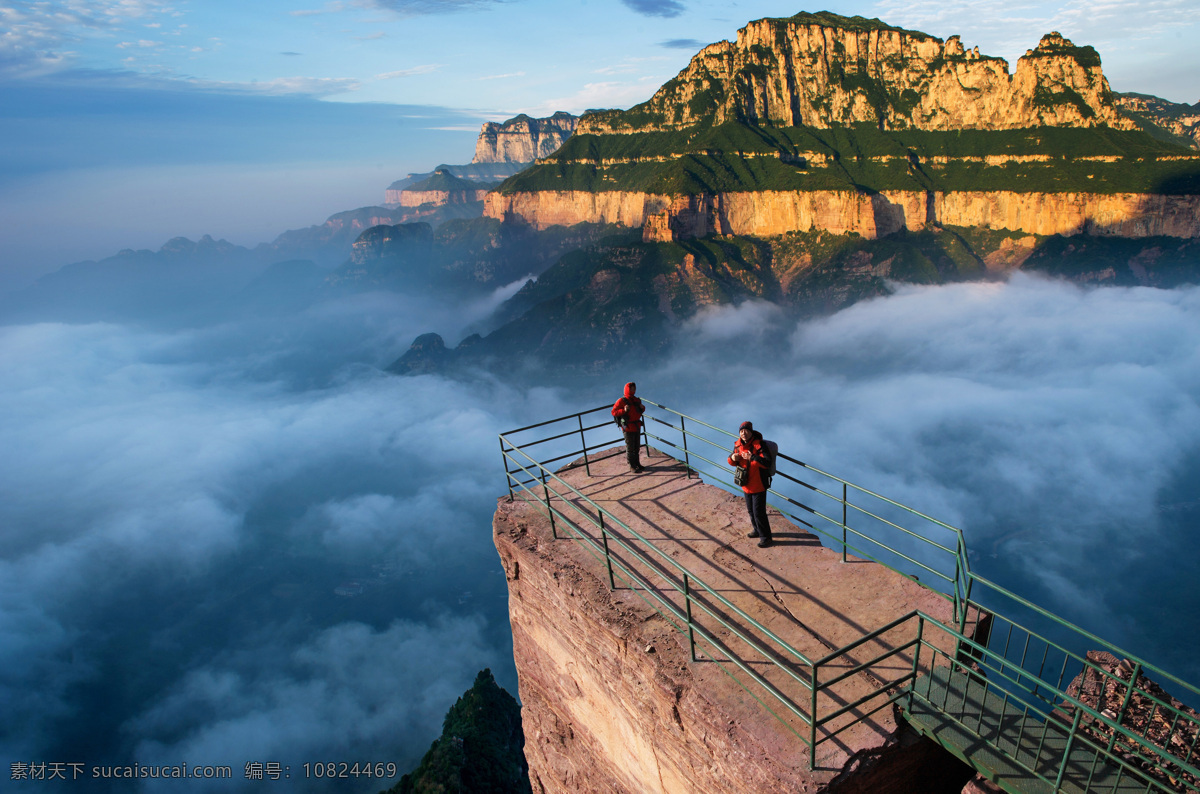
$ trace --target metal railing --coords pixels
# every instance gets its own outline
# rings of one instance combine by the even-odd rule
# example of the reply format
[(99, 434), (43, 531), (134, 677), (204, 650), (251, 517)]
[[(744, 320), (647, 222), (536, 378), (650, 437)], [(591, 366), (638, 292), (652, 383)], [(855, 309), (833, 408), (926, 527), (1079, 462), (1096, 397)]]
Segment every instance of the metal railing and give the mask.
[[(588, 454), (624, 441), (603, 406), (500, 434), (510, 500), (519, 497), (548, 516), (554, 536), (574, 538), (606, 566), (610, 588), (623, 581), (688, 639), (693, 661), (698, 650), (720, 666), (809, 747), (810, 766), (815, 765), (818, 745), (891, 703), (906, 699), (910, 712), (921, 680), (929, 681), (935, 668), (951, 670), (987, 691), (1002, 692), (1002, 704), (1018, 703), (1021, 722), (1041, 725), (1043, 741), (1032, 761), (1021, 759), (1019, 740), (1013, 762), (1057, 789), (1080, 774), (1067, 761), (1082, 748), (1097, 750), (1087, 777), (1089, 787), (1098, 770), (1118, 769), (1114, 792), (1122, 780), (1146, 780), (1146, 791), (1200, 791), (1196, 767), (1200, 720), (1192, 711), (1173, 702), (1145, 678), (1148, 672), (1182, 689), (1181, 695), (1200, 703), (1200, 690), (971, 571), (962, 530), (781, 452), (768, 503), (784, 515), (833, 542), (846, 562), (849, 553), (880, 563), (950, 601), (954, 619), (948, 624), (918, 612), (910, 613), (820, 658), (812, 660), (767, 629), (619, 519), (558, 476), (546, 466), (582, 456), (585, 467), (625, 450), (590, 458)], [(644, 398), (663, 415), (647, 414), (642, 433), (646, 448), (652, 439), (675, 451), (689, 474), (736, 492), (724, 454), (736, 435)], [(893, 680), (877, 674), (884, 686), (852, 702), (819, 714), (819, 695), (854, 674), (880, 672), (882, 662), (911, 651), (911, 671)], [(820, 674), (834, 664), (845, 665), (852, 652), (910, 623), (913, 636), (829, 679)], [(1044, 739), (1065, 709), (1074, 715), (1054, 778), (1047, 776), (1041, 750), (1060, 746)], [(1090, 676), (1101, 692), (1120, 691), (1119, 709), (1085, 703), (1083, 684)], [(1129, 674), (1111, 671), (1082, 653), (1090, 646), (1125, 659)], [(1132, 704), (1151, 712), (1139, 731), (1124, 725)], [(956, 649), (951, 653), (928, 640), (930, 623)], [(611, 431), (600, 443), (587, 440), (605, 427)], [(526, 451), (538, 446), (548, 454), (536, 458)], [(848, 715), (854, 718), (836, 728), (825, 727)], [(525, 438), (534, 429), (550, 435)], [(920, 662), (922, 648), (930, 649), (924, 665)]]

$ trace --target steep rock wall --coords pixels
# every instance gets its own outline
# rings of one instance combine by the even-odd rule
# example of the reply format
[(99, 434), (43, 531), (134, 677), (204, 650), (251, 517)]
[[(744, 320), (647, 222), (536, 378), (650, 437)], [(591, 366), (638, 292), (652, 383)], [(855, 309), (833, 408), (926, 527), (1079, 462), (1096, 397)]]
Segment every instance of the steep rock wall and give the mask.
[(579, 118), (563, 111), (546, 118), (532, 118), (523, 114), (502, 123), (488, 122), (483, 124), (477, 140), (476, 151), (472, 163), (527, 163), (552, 154), (575, 130)]
[(399, 205), (406, 207), (415, 207), (427, 204), (435, 206), (443, 206), (449, 204), (460, 204), (478, 201), (482, 201), (488, 192), (486, 188), (473, 190), (436, 191), (415, 191), (407, 190), (397, 191)]
[(930, 223), (1006, 230), (1043, 235), (1087, 234), (1138, 237), (1161, 235), (1184, 238), (1200, 237), (1200, 195), (1052, 193), (885, 191), (874, 195), (849, 191), (768, 191), (676, 196), (630, 192), (541, 191), (506, 195), (490, 192), (485, 199), (484, 216), (500, 219), (522, 219), (539, 229), (585, 222), (644, 227), (647, 240), (685, 239), (713, 233), (764, 236), (817, 229), (840, 234), (853, 232), (872, 239), (903, 229), (917, 230)]
[(825, 128), (844, 124), (869, 123), (888, 129), (1008, 129), (1041, 126), (1106, 126), (1132, 130), (1133, 123), (1119, 113), (1094, 48), (1077, 46), (1057, 33), (1049, 33), (1020, 59), (1011, 75), (1006, 60), (965, 50), (957, 35), (947, 40), (870, 21), (866, 26), (853, 20), (821, 21), (818, 15), (800, 14), (790, 19), (762, 19), (740, 29), (735, 42), (721, 41), (700, 51), (685, 70), (662, 87), (650, 100), (623, 113), (611, 111), (585, 115), (577, 129), (581, 134), (676, 129), (696, 124), (741, 119), (768, 124)]

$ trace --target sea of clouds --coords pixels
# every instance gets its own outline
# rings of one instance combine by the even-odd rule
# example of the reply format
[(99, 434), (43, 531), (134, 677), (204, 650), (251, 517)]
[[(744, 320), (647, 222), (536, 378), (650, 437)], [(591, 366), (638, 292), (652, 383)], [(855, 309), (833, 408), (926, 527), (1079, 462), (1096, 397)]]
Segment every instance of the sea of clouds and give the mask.
[[(495, 433), (613, 400), (625, 380), (638, 380), (640, 394), (730, 430), (749, 417), (786, 452), (964, 528), (976, 569), (1185, 677), (1200, 679), (1196, 642), (1200, 568), (1191, 540), (1200, 512), (1193, 498), (1200, 471), (1200, 290), (1090, 288), (1021, 275), (1001, 283), (906, 288), (824, 318), (797, 322), (758, 302), (704, 312), (685, 326), (667, 363), (628, 362), (628, 370), (563, 388), (481, 374), (471, 379), (390, 376), (381, 370), (418, 334), (436, 328), (449, 340), (492, 307), (486, 301), (467, 311), (423, 297), (376, 293), (334, 298), (286, 316), (234, 318), (180, 331), (117, 323), (0, 325), (0, 621), (0, 756), (11, 761), (232, 765), (235, 784), (144, 782), (144, 790), (252, 790), (264, 784), (242, 780), (245, 762), (392, 761), (407, 772), (437, 735), (445, 711), (485, 666), (515, 695), (504, 577), (490, 536), (490, 516), (505, 484)], [(380, 780), (312, 784), (311, 790), (378, 791)], [(107, 791), (104, 784), (79, 782), (63, 789)]]

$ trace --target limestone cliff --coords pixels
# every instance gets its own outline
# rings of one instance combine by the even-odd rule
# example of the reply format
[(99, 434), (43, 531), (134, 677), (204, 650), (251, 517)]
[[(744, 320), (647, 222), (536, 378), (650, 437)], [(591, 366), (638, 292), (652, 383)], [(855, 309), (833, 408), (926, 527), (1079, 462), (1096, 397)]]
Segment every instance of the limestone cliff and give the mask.
[(1118, 107), (1136, 119), (1146, 121), (1164, 129), (1187, 142), (1193, 148), (1200, 149), (1200, 101), (1192, 105), (1171, 102), (1154, 96), (1134, 93), (1115, 94), (1115, 102)]
[(428, 178), (398, 191), (398, 204), (403, 207), (419, 207), (425, 205), (436, 207), (452, 204), (465, 204), (481, 201), (494, 184), (477, 182), (456, 177), (448, 168), (440, 167)]
[(521, 114), (502, 123), (488, 122), (482, 125), (472, 163), (528, 163), (551, 154), (574, 132), (579, 118), (561, 111), (546, 118), (534, 118)]
[(698, 124), (742, 120), (770, 125), (824, 127), (868, 122), (882, 129), (1009, 129), (1042, 126), (1105, 126), (1131, 130), (1134, 124), (1118, 112), (1095, 49), (1077, 46), (1056, 32), (1043, 36), (1036, 48), (1027, 51), (1011, 74), (1006, 60), (979, 54), (978, 48), (966, 51), (957, 35), (946, 40), (859, 17), (847, 18), (825, 12), (818, 14), (802, 13), (787, 19), (760, 19), (739, 30), (735, 42), (721, 41), (703, 49), (679, 75), (662, 87), (650, 100), (627, 111), (585, 115), (579, 126), (579, 134), (628, 131), (632, 128), (678, 129)]
[(766, 191), (705, 195), (660, 195), (632, 192), (544, 191), (512, 194), (490, 193), (485, 199), (485, 216), (497, 218), (519, 218), (539, 229), (580, 222), (611, 223), (643, 228), (643, 240), (666, 242), (716, 234), (767, 237), (819, 229), (838, 234), (853, 233), (872, 240), (904, 229), (915, 231), (938, 225), (985, 228), (1040, 235), (1091, 235), (1131, 237), (1166, 236), (1184, 238), (1200, 237), (1200, 195), (1041, 193), (970, 191), (949, 192), (883, 191), (871, 194), (851, 191)]
[(1050, 32), (1009, 71), (1006, 61), (965, 50), (957, 37), (943, 40), (864, 18), (821, 13), (752, 22), (738, 32), (736, 41), (710, 45), (648, 101), (628, 110), (585, 114), (575, 135), (555, 153), (505, 181), (484, 203), (487, 217), (523, 220), (539, 228), (585, 221), (618, 223), (644, 229), (646, 240), (669, 241), (714, 234), (778, 235), (813, 228), (872, 237), (943, 224), (1047, 235), (1087, 233), (1126, 236), (1198, 236), (1195, 195), (1200, 195), (1200, 156), (1170, 133), (1117, 108), (1095, 51)]

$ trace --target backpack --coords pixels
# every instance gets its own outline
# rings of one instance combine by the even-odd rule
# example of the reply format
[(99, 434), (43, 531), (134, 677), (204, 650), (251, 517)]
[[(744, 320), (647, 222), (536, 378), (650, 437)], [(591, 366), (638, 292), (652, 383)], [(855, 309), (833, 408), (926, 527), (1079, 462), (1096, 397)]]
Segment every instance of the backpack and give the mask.
[[(613, 416), (614, 423), (624, 432), (626, 429), (626, 418), (623, 412), (627, 407), (634, 404), (631, 399), (624, 396), (618, 399), (617, 404), (622, 410), (622, 414)], [(637, 403), (641, 408), (642, 412), (642, 416), (644, 416), (644, 406), (639, 399)]]
[(765, 486), (769, 489), (771, 485), (771, 480), (777, 472), (776, 466), (778, 453), (778, 444), (773, 441), (762, 439), (761, 443), (766, 453), (767, 466), (762, 469), (761, 474)]

